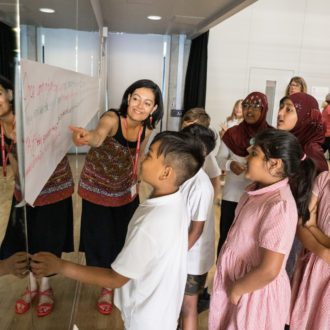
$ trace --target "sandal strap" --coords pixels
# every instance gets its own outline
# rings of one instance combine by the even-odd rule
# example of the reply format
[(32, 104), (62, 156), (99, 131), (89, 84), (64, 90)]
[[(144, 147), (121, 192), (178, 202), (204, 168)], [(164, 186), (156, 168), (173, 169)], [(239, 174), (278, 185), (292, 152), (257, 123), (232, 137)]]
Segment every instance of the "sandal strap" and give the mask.
[(46, 296), (53, 297), (53, 292), (51, 288), (49, 289), (48, 289), (44, 291), (39, 291), (38, 294), (40, 296)]
[(108, 294), (113, 295), (113, 289), (102, 288), (102, 290), (100, 296), (100, 297), (104, 297), (103, 296)]
[(22, 297), (26, 295), (28, 295), (32, 296), (37, 294), (38, 292), (37, 288), (36, 290), (31, 290), (27, 287), (26, 286), (24, 293), (23, 291)]

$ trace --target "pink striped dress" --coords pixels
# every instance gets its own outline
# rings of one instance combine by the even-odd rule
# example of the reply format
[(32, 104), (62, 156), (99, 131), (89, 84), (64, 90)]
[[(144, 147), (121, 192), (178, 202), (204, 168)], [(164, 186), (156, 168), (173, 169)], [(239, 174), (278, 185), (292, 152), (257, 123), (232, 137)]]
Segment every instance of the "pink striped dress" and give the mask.
[[(289, 315), (291, 293), (289, 280), (285, 268), (286, 261), (292, 245), (295, 234), (297, 222), (297, 212), (295, 202), (288, 184), (288, 180), (284, 179), (270, 186), (255, 190), (255, 185), (249, 186), (246, 193), (242, 196), (236, 209), (235, 219), (224, 245), (221, 250), (218, 260), (210, 306), (209, 325), (209, 330), (229, 330), (233, 329), (246, 330), (282, 330)], [(233, 282), (239, 279), (249, 272), (261, 262), (261, 247), (276, 252), (284, 254), (285, 258), (279, 275), (269, 284), (263, 288), (242, 296), (237, 305), (231, 304), (227, 296), (227, 291)]]
[[(292, 300), (292, 310), (291, 315), (290, 330), (299, 330), (303, 329), (314, 330), (330, 330), (330, 266), (328, 263), (311, 252), (307, 251), (299, 261), (295, 270), (293, 280), (293, 286), (296, 292)], [(330, 236), (330, 171), (320, 173), (316, 180), (313, 189), (313, 194), (318, 197), (318, 211), (317, 226), (328, 236)]]

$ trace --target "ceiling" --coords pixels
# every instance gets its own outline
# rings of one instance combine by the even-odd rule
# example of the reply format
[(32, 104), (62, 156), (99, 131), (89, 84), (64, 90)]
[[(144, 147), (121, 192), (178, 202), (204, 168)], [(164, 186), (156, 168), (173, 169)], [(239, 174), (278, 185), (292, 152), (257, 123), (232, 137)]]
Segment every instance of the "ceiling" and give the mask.
[[(191, 38), (200, 34), (256, 1), (256, 0), (136, 0), (6, 0), (0, 0), (0, 20), (12, 26), (16, 25), (16, 5), (19, 1), (20, 11), (20, 23), (55, 28), (66, 28), (90, 31), (97, 31), (101, 25), (107, 27), (110, 32), (168, 34), (185, 34)], [(39, 12), (39, 7), (55, 8), (55, 14), (47, 14)], [(159, 21), (151, 21), (147, 19), (147, 15), (158, 15), (163, 18)]]

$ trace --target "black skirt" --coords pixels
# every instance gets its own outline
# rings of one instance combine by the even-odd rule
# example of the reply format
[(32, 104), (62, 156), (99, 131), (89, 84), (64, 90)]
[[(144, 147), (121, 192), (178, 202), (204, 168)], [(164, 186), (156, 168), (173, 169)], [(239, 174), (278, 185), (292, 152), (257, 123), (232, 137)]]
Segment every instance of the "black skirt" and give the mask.
[(26, 204), (27, 229), (25, 226), (24, 215), (25, 217), (24, 207), (14, 207), (17, 203), (15, 198), (13, 197), (10, 216), (4, 238), (0, 248), (0, 259), (4, 259), (17, 252), (27, 250), (30, 254), (43, 251), (50, 252), (60, 257), (63, 252), (71, 252), (74, 250), (73, 235), (73, 219), (72, 196), (61, 201), (48, 205), (32, 207)]
[(80, 251), (85, 252), (86, 264), (90, 266), (95, 266), (109, 268), (111, 264), (115, 259), (123, 247), (124, 245), (127, 232), (128, 224), (139, 204), (139, 199), (137, 196), (134, 200), (127, 204), (119, 207), (109, 207), (95, 204), (83, 199), (82, 204), (81, 232), (80, 239)]

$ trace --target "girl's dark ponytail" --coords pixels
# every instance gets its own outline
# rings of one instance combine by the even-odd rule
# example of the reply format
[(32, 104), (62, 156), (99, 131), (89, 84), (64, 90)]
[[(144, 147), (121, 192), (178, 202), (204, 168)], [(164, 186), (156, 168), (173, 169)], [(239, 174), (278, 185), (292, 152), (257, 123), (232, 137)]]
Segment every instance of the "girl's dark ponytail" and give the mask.
[(305, 158), (305, 159), (301, 161), (301, 165), (298, 170), (296, 174), (289, 178), (289, 182), (291, 190), (296, 202), (298, 213), (298, 215), (302, 220), (304, 224), (310, 217), (310, 213), (308, 208), (312, 192), (312, 188), (315, 177), (317, 173), (315, 164), (313, 160), (309, 158)]
[(316, 175), (316, 167), (312, 159), (306, 157), (296, 137), (292, 133), (271, 128), (272, 129), (267, 129), (256, 135), (255, 140), (255, 144), (261, 148), (265, 155), (266, 160), (272, 158), (281, 159), (283, 163), (283, 173), (279, 174), (283, 178), (288, 178), (291, 190), (296, 202), (298, 215), (305, 222), (310, 218), (309, 209), (308, 209), (311, 196), (313, 183)]

